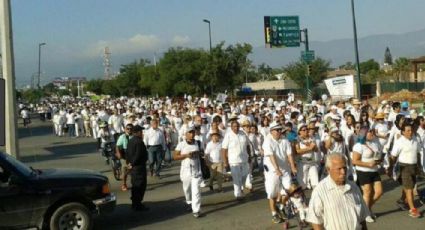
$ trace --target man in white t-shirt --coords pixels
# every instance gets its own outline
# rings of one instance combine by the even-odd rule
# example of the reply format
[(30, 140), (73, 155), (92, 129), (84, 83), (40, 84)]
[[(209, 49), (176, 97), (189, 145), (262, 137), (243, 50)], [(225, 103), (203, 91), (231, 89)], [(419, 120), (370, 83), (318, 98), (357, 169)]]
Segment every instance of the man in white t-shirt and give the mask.
[(400, 171), (401, 183), (403, 187), (403, 192), (401, 201), (404, 197), (409, 209), (409, 215), (414, 218), (420, 217), (420, 212), (415, 208), (414, 203), (414, 199), (413, 190), (416, 184), (417, 168), (418, 156), (420, 151), (423, 151), (422, 146), (417, 138), (417, 136), (413, 135), (413, 129), (412, 124), (407, 123), (402, 126), (401, 131), (402, 136), (394, 142), (393, 148), (391, 152), (391, 166), (397, 160), (400, 167)]
[[(263, 144), (264, 156), (264, 166), (265, 186), (270, 208), (272, 215), (272, 221), (275, 223), (281, 223), (284, 216), (280, 216), (277, 214), (276, 205), (279, 200), (282, 201), (281, 195), (286, 195), (285, 190), (289, 189), (291, 182), (291, 172), (295, 174), (297, 172), (292, 155), (292, 149), (288, 140), (280, 138), (284, 129), (278, 122), (273, 122), (270, 126), (270, 135), (267, 136)], [(278, 209), (283, 210), (283, 204), (281, 203)]]
[(201, 197), (200, 184), (202, 180), (202, 174), (200, 162), (200, 150), (198, 145), (194, 138), (195, 136), (195, 130), (193, 126), (189, 126), (186, 130), (185, 135), (185, 140), (181, 141), (176, 147), (174, 156), (174, 160), (181, 160), (180, 178), (183, 184), (183, 190), (186, 200), (187, 206), (187, 210), (191, 210), (193, 212), (193, 216), (197, 218), (202, 216), (200, 211), (201, 205)]
[(222, 145), (222, 154), (225, 168), (231, 167), (230, 168), (233, 181), (234, 191), (234, 195), (238, 201), (242, 199), (242, 194), (243, 186), (246, 180), (249, 171), (248, 158), (248, 147), (249, 141), (247, 136), (243, 132), (239, 130), (240, 125), (235, 119), (231, 123), (231, 130), (226, 133)]

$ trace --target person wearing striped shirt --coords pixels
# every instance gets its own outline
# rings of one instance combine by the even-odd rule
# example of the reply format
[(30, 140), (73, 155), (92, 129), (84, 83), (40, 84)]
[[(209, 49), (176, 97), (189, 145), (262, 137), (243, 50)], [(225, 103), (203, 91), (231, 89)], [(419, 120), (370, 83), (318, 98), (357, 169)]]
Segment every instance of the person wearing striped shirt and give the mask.
[(314, 230), (326, 229), (327, 230), (354, 230), (367, 229), (365, 218), (370, 215), (370, 213), (364, 201), (360, 190), (356, 184), (346, 179), (347, 165), (345, 157), (339, 153), (330, 153), (327, 157), (325, 165), (329, 175), (319, 183), (313, 191), (310, 201), (307, 216), (307, 221), (311, 223)]

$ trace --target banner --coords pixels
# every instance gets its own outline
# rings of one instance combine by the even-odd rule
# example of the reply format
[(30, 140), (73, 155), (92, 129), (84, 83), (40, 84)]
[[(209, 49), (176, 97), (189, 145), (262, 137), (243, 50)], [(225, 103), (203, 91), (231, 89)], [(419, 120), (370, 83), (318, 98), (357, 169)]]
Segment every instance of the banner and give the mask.
[(347, 75), (345, 76), (341, 76), (328, 79), (324, 80), (325, 83), (330, 95), (331, 96), (333, 100), (338, 99), (347, 99), (355, 96), (354, 76), (352, 75)]

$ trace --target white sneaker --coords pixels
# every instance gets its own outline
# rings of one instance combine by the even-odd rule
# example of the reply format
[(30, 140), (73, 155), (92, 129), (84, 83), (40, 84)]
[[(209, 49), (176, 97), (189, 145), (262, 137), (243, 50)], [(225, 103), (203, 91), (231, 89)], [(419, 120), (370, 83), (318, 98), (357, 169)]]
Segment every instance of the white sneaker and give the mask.
[(204, 182), (206, 181), (203, 181), (200, 183), (200, 187), (203, 188), (207, 186), (208, 185)]
[(370, 223), (374, 223), (375, 221), (371, 216), (367, 216), (365, 220), (366, 222)]

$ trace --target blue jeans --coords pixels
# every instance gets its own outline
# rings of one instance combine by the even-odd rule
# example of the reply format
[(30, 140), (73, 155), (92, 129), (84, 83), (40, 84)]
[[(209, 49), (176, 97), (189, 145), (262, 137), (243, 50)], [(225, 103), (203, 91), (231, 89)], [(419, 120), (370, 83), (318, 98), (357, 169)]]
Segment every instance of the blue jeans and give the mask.
[(69, 137), (74, 137), (75, 135), (75, 124), (67, 124), (68, 128), (68, 131)]
[[(150, 146), (146, 149), (148, 150), (149, 168), (152, 175), (154, 171), (156, 176), (159, 176), (160, 171), (161, 167), (163, 150), (161, 145), (157, 146)], [(155, 165), (155, 169), (154, 167)]]
[(168, 145), (164, 153), (163, 154), (163, 159), (164, 159), (166, 163), (171, 163), (172, 159), (170, 148), (169, 149)]

